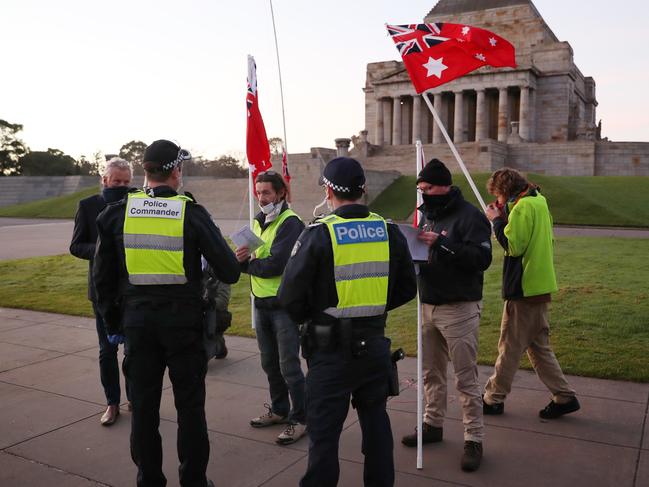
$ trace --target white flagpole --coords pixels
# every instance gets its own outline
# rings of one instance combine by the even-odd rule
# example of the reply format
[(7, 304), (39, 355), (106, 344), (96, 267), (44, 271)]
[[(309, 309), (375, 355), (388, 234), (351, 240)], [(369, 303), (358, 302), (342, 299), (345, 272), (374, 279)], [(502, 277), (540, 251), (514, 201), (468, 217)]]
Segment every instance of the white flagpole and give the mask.
[(289, 166), (288, 149), (286, 128), (285, 113), (285, 108), (283, 92), (283, 87), (281, 71), (280, 60), (276, 28), (275, 22), (274, 11), (273, 7), (272, 0), (269, 0), (274, 34), (274, 38), (276, 50), (277, 65), (278, 69), (280, 92), (280, 97), (282, 110), (283, 132), (284, 138), (283, 142), (284, 150), (286, 154), (286, 162), (287, 170)]
[[(252, 167), (249, 163), (248, 169), (249, 169), (249, 221), (249, 226), (251, 230), (253, 228), (254, 212), (254, 204), (253, 202), (255, 193), (255, 189), (254, 182), (252, 177), (253, 173)], [(250, 294), (251, 314), (251, 328), (254, 329), (255, 327), (255, 315), (254, 296), (251, 290)]]
[[(423, 379), (422, 334), (422, 313), (419, 292), (417, 292), (417, 420), (416, 424), (417, 438), (417, 464), (416, 468), (419, 470), (423, 469), (423, 444), (422, 429), (421, 425), (423, 420)], [(418, 175), (423, 165), (423, 149), (421, 141), (417, 139), (416, 144), (416, 174)], [(419, 203), (420, 196), (417, 191), (417, 202)], [(416, 265), (417, 275), (419, 272), (419, 265)], [(417, 208), (415, 211), (418, 212)]]
[(423, 93), (423, 97), (436, 122), (440, 128), (449, 146), (468, 182), (476, 197), (484, 212), (486, 213), (486, 205), (465, 165), (458, 152), (438, 114), (427, 95), (428, 92)]

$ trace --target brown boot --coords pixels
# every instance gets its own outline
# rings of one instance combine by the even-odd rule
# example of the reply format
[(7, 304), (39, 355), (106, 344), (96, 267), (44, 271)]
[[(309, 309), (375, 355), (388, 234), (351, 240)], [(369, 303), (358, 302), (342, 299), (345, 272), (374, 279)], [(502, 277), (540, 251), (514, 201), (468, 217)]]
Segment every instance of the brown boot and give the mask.
[(461, 469), (466, 472), (472, 472), (478, 470), (480, 466), (483, 453), (482, 443), (471, 441), (464, 441), (464, 453), (462, 457), (461, 464)]
[[(441, 442), (443, 438), (443, 428), (439, 427), (435, 427), (426, 423), (423, 423), (422, 428), (422, 444)], [(409, 447), (417, 447), (417, 434), (416, 430), (414, 434), (407, 435), (402, 438), (402, 443)]]
[(109, 405), (99, 421), (104, 426), (109, 426), (115, 423), (119, 414), (119, 405)]

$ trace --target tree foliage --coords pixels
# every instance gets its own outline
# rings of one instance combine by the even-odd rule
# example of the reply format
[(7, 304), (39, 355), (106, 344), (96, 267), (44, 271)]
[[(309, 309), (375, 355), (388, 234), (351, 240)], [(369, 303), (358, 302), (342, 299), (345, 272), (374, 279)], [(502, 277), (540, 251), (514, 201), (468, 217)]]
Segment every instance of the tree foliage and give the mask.
[(83, 156), (79, 161), (57, 149), (50, 148), (46, 151), (31, 151), (19, 159), (19, 174), (25, 176), (58, 176), (81, 175), (88, 175), (97, 174), (97, 167)]
[(132, 140), (121, 147), (119, 153), (119, 157), (129, 161), (133, 167), (133, 174), (137, 175), (141, 175), (144, 173), (142, 165), (145, 149), (146, 151), (147, 144), (141, 141)]
[(282, 154), (282, 150), (283, 146), (284, 143), (282, 138), (278, 137), (272, 137), (268, 139), (269, 147), (270, 145), (271, 154), (277, 156)]
[(17, 133), (23, 130), (23, 126), (19, 124), (13, 124), (1, 119), (0, 120), (0, 176), (6, 176), (18, 174), (20, 170), (19, 160), (30, 151), (22, 140), (18, 138)]
[(242, 166), (240, 161), (234, 157), (229, 155), (222, 155), (216, 159), (211, 160), (200, 157), (195, 157), (191, 160), (183, 163), (183, 174), (186, 176), (200, 176), (226, 178), (238, 178), (247, 177), (247, 170)]

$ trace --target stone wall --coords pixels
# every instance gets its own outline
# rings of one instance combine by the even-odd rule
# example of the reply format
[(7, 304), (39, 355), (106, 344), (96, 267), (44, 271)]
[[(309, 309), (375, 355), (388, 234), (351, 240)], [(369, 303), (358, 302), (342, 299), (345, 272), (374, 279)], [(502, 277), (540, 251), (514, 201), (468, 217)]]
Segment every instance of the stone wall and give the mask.
[(608, 176), (649, 176), (649, 142), (598, 142), (595, 144), (596, 160), (595, 169), (597, 175)]
[(13, 176), (9, 177), (0, 177), (0, 207), (6, 206), (70, 194), (85, 188), (95, 186), (99, 189), (99, 178), (96, 176)]

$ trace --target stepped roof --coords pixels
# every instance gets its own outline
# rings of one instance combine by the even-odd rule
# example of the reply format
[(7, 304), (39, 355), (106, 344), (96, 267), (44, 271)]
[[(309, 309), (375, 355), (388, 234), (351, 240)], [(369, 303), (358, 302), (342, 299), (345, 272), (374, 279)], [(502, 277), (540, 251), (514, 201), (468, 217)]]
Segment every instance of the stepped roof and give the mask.
[(533, 5), (531, 0), (440, 0), (429, 13), (427, 17), (440, 15), (450, 15), (476, 11), (520, 5)]

